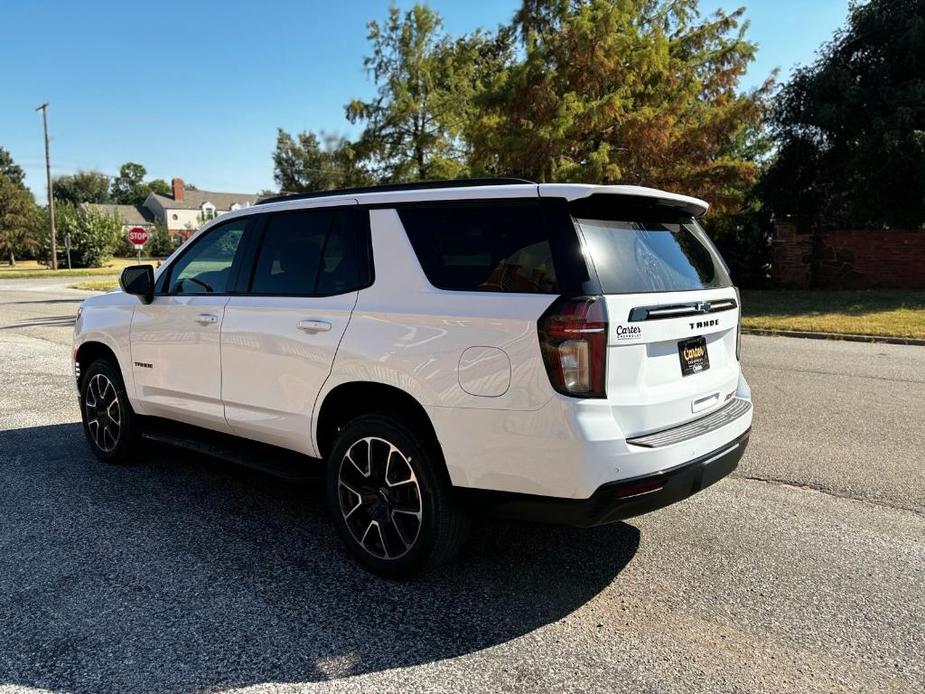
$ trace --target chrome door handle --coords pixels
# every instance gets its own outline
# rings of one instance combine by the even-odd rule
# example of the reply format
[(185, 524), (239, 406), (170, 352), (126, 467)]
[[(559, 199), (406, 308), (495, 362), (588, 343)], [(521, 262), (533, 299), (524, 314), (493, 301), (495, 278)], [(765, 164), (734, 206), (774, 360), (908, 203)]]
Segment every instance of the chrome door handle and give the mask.
[(217, 315), (203, 313), (196, 316), (194, 320), (201, 325), (207, 325), (217, 323), (218, 319)]
[(332, 325), (330, 322), (321, 320), (303, 320), (299, 322), (297, 328), (305, 332), (312, 333), (326, 332), (332, 330)]

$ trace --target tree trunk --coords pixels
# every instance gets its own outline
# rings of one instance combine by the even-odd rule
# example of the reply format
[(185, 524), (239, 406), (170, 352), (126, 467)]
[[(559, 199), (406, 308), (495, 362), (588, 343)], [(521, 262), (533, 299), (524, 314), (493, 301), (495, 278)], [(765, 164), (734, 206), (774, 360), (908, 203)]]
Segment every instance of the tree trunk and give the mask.
[(414, 156), (418, 172), (418, 180), (425, 180), (425, 173), (426, 173), (424, 148), (422, 144), (422, 140), (424, 132), (423, 124), (419, 121), (420, 115), (415, 113), (413, 120)]
[(16, 264), (13, 250), (11, 248), (9, 251), (9, 258), (8, 256), (10, 266), (15, 268)]
[(426, 180), (426, 167), (425, 165), (423, 148), (419, 147), (418, 146), (416, 155), (418, 170), (418, 176), (419, 180)]

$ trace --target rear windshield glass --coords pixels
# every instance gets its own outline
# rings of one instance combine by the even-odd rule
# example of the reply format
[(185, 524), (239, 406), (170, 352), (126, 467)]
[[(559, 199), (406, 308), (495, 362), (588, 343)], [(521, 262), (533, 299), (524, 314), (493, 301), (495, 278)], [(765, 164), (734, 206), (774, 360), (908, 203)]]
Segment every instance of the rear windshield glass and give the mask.
[(730, 278), (718, 253), (701, 227), (692, 218), (687, 221), (633, 221), (590, 219), (577, 219), (604, 293), (639, 293), (696, 290), (731, 286)]

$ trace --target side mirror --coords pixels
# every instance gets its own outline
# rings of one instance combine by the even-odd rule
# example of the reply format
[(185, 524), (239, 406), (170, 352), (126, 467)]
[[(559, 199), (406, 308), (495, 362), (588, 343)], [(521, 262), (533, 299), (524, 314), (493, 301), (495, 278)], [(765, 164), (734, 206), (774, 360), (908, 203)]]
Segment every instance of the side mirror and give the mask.
[(144, 303), (149, 304), (153, 301), (154, 293), (154, 268), (150, 265), (135, 265), (124, 268), (120, 277), (120, 287), (125, 293), (135, 295), (140, 297)]

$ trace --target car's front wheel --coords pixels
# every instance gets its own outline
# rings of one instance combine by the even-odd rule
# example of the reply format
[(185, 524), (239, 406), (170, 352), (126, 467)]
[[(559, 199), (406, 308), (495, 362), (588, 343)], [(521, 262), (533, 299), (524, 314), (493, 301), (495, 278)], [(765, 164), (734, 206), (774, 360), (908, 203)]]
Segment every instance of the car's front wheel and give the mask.
[(107, 360), (101, 359), (92, 363), (81, 380), (80, 403), (85, 436), (91, 449), (98, 458), (106, 462), (117, 463), (125, 462), (131, 453), (137, 430), (136, 416), (130, 406), (119, 368)]
[(328, 499), (339, 533), (353, 556), (366, 567), (378, 573), (393, 577), (407, 576), (450, 560), (464, 540), (468, 526), (468, 517), (456, 504), (438, 450), (413, 428), (382, 413), (356, 418), (342, 430), (328, 458)]

